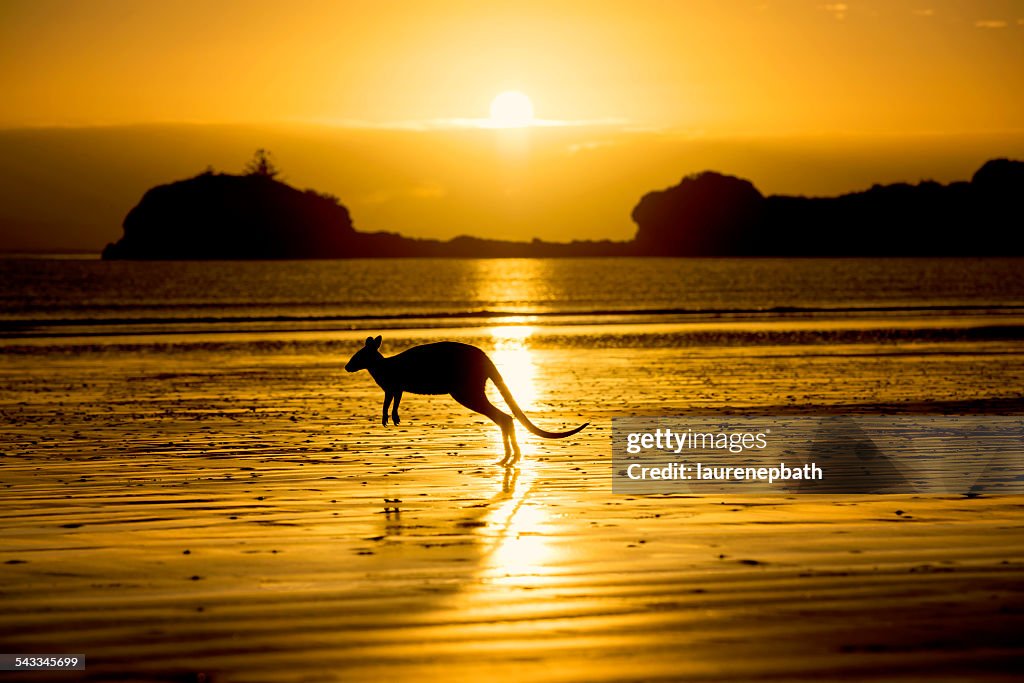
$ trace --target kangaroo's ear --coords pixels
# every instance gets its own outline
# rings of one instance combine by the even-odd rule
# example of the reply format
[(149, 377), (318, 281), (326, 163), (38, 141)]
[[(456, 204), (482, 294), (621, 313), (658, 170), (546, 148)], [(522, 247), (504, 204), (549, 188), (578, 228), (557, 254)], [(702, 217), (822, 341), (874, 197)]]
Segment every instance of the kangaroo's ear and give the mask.
[(372, 337), (367, 337), (365, 341), (365, 346), (368, 347), (372, 347), (374, 341)]
[(372, 340), (372, 347), (376, 349), (379, 349), (382, 343), (382, 336), (378, 335), (375, 339)]

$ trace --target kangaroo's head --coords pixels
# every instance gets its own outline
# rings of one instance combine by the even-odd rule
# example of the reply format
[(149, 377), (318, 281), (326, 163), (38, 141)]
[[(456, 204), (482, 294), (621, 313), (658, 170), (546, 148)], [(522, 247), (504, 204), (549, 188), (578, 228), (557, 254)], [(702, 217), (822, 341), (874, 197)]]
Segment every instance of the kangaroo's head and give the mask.
[(382, 335), (375, 338), (369, 337), (366, 339), (365, 346), (355, 353), (345, 367), (348, 372), (355, 372), (363, 369), (367, 369), (374, 365), (384, 357), (379, 351), (382, 341)]

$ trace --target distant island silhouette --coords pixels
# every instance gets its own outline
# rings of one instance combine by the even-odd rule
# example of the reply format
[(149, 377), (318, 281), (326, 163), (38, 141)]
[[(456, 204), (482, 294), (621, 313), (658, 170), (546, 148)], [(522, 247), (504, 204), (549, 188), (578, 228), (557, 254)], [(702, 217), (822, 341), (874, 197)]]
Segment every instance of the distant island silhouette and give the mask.
[(633, 241), (518, 242), (462, 236), (447, 241), (410, 238), (388, 232), (356, 231), (349, 212), (336, 197), (311, 190), (299, 190), (277, 179), (277, 171), (261, 149), (242, 175), (206, 172), (195, 177), (151, 188), (125, 217), (122, 238), (104, 248), (103, 259), (278, 259), (404, 257), (736, 256), (941, 256), (1024, 255), (1024, 162), (998, 158), (985, 163), (968, 182), (876, 185), (866, 191), (825, 198), (761, 194), (749, 180), (709, 171), (686, 176), (676, 186), (644, 195), (631, 213), (638, 229)]

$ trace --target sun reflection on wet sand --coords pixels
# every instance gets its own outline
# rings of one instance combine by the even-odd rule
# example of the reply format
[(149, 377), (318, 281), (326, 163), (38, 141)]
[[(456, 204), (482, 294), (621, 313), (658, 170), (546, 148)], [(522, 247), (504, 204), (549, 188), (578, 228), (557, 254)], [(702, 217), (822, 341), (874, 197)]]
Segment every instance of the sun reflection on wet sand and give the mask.
[[(536, 382), (537, 368), (530, 351), (528, 341), (533, 332), (533, 328), (525, 325), (508, 325), (489, 329), (493, 342), (493, 349), (488, 353), (521, 409), (529, 414), (535, 407), (538, 396)], [(511, 413), (496, 387), (492, 383), (488, 383), (487, 392), (491, 402), (506, 412)], [(490, 433), (490, 442), (498, 453), (504, 452), (500, 430)], [(519, 439), (524, 458), (533, 455), (532, 449), (527, 439)], [(516, 423), (517, 437), (526, 435)]]
[(519, 406), (526, 412), (535, 409), (538, 396), (536, 382), (537, 368), (529, 347), (529, 339), (534, 330), (529, 326), (513, 326), (491, 328), (490, 332), (493, 340), (494, 348), (490, 355)]
[(548, 526), (552, 523), (550, 508), (535, 496), (540, 464), (528, 461), (520, 467), (508, 469), (501, 483), (503, 489), (492, 498), (492, 504), (485, 518), (484, 534), (480, 538), (483, 548), (480, 575), (482, 583), (502, 587), (538, 586), (545, 584), (545, 578), (551, 571), (559, 554), (557, 545), (553, 544)]

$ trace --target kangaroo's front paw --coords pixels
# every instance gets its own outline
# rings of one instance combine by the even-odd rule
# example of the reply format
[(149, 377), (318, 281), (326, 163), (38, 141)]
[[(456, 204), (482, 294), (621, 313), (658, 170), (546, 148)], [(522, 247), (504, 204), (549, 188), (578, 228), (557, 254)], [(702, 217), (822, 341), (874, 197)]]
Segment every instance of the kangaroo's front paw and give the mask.
[(400, 419), (398, 414), (396, 413), (392, 413), (392, 420), (395, 425), (399, 425), (400, 423)]
[(388, 427), (388, 417), (385, 413), (382, 417), (382, 425), (386, 427), (387, 425)]

